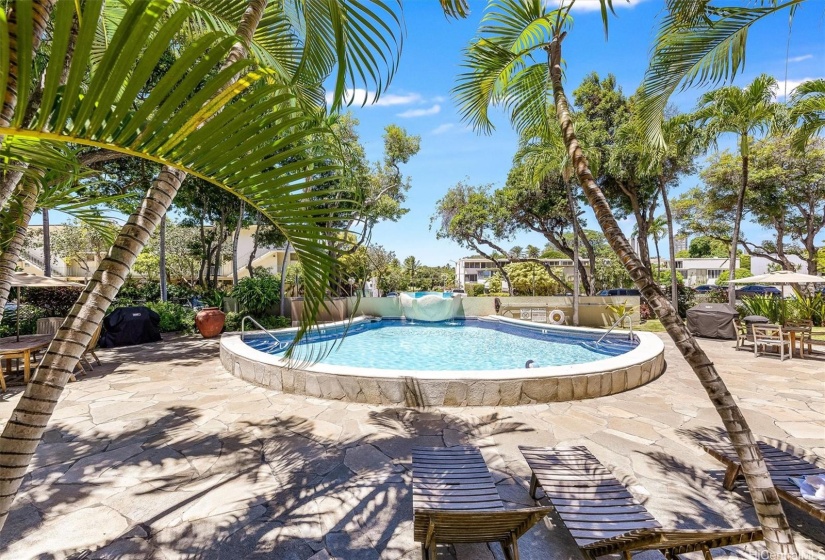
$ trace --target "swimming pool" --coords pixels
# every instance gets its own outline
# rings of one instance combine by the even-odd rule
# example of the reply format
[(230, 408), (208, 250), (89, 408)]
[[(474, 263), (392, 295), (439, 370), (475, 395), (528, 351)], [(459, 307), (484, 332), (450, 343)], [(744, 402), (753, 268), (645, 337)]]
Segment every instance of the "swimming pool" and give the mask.
[[(317, 356), (319, 363), (350, 367), (424, 371), (500, 370), (523, 369), (530, 360), (533, 367), (554, 366), (586, 363), (626, 353), (637, 346), (638, 340), (635, 336), (629, 341), (627, 335), (611, 334), (601, 343), (596, 343), (600, 336), (593, 333), (575, 333), (550, 327), (534, 328), (523, 327), (497, 321), (457, 320), (444, 323), (427, 323), (385, 319), (351, 326), (342, 341), (333, 347), (344, 331), (343, 327), (315, 330), (295, 347), (294, 360), (311, 362)], [(256, 335), (245, 340), (250, 347), (270, 354), (282, 355), (287, 351), (265, 335)]]
[[(363, 317), (346, 322), (324, 326), (310, 334), (301, 346), (295, 348), (296, 360), (285, 360), (282, 348), (264, 333), (248, 333), (244, 341), (238, 333), (225, 333), (220, 340), (222, 365), (233, 375), (254, 384), (284, 392), (324, 398), (376, 404), (416, 406), (459, 406), (531, 404), (593, 398), (627, 391), (659, 377), (665, 371), (664, 344), (654, 333), (636, 332), (630, 342), (626, 332), (610, 333), (607, 344), (594, 344), (605, 330), (544, 325), (497, 316), (444, 323), (405, 324), (401, 321)], [(272, 332), (280, 340), (291, 341), (295, 328)], [(329, 352), (345, 327), (348, 335)], [(527, 360), (533, 360), (538, 367), (525, 367)]]

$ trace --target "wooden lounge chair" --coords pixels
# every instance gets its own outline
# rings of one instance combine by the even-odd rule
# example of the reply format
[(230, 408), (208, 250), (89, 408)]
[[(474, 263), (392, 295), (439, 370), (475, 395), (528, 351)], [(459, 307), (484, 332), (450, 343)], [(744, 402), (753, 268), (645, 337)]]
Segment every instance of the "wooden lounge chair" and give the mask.
[(483, 458), (477, 448), (469, 446), (458, 446), (446, 448), (416, 447), (412, 449), (413, 484), (414, 540), (422, 543), (422, 555), (425, 560), (435, 560), (437, 543), (461, 543), (500, 542), (508, 560), (519, 560), (518, 539), (552, 510), (547, 507), (541, 507), (506, 510)]
[[(798, 487), (788, 477), (801, 477), (813, 475), (825, 475), (825, 470), (806, 460), (779, 449), (764, 442), (757, 442), (778, 494), (782, 500), (812, 515), (817, 519), (825, 522), (825, 505), (809, 502), (803, 498)], [(726, 490), (732, 490), (735, 486), (737, 480), (742, 474), (742, 467), (735, 449), (731, 444), (724, 442), (704, 442), (702, 446), (706, 452), (726, 466), (726, 471), (723, 484)]]
[(532, 471), (530, 491), (532, 497), (536, 499), (536, 490), (540, 486), (574, 539), (585, 558), (591, 559), (608, 554), (620, 553), (629, 560), (633, 551), (658, 550), (669, 560), (675, 559), (678, 555), (701, 550), (706, 560), (711, 560), (710, 548), (746, 543), (763, 539), (760, 528), (691, 530), (687, 529), (664, 529), (655, 519), (599, 461), (585, 446), (564, 449), (537, 447), (519, 447)]

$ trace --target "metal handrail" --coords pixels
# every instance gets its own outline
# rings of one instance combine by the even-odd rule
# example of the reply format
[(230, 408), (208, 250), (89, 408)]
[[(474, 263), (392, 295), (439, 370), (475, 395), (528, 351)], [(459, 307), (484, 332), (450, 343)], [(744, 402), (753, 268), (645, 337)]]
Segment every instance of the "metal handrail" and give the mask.
[(243, 317), (241, 324), (241, 340), (244, 340), (245, 328), (245, 324), (247, 320), (251, 321), (251, 322), (261, 330), (262, 330), (278, 344), (278, 348), (280, 349), (285, 347), (287, 343), (283, 343), (269, 331), (265, 328), (251, 316), (248, 315)]
[(609, 335), (612, 330), (621, 322), (621, 324), (626, 317), (630, 320), (630, 325), (629, 340), (632, 340), (633, 334), (632, 317), (630, 313), (625, 313), (614, 322), (605, 334), (600, 337), (596, 343), (597, 344), (601, 343), (604, 338)]

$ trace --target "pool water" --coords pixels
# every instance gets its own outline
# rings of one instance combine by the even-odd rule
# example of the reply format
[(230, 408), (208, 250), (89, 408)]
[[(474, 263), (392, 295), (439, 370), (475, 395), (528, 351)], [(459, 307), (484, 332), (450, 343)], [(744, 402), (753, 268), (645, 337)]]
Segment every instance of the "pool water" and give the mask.
[[(481, 321), (457, 321), (446, 323), (413, 323), (403, 321), (383, 320), (377, 322), (352, 326), (342, 341), (339, 329), (322, 329), (306, 337), (295, 349), (294, 359), (317, 361), (324, 364), (365, 368), (426, 371), (449, 370), (453, 371), (524, 369), (527, 360), (533, 360), (536, 367), (576, 364), (597, 361), (628, 352), (638, 345), (637, 340), (629, 341), (626, 335), (612, 335), (600, 344), (595, 344), (601, 333), (578, 333), (543, 325), (539, 328), (526, 328), (506, 323)], [(246, 339), (246, 343), (255, 348), (273, 354), (281, 354), (285, 350), (273, 348), (272, 340), (264, 336)]]

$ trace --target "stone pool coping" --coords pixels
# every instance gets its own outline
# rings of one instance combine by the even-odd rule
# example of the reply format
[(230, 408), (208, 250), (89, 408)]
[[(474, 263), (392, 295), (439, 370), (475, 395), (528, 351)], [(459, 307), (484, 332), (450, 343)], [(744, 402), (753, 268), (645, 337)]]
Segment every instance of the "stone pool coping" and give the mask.
[[(238, 333), (224, 334), (221, 339), (220, 352), (222, 364), (231, 374), (254, 384), (283, 392), (339, 400), (376, 404), (404, 404), (408, 406), (468, 406), (528, 404), (586, 399), (623, 392), (645, 384), (661, 376), (665, 370), (663, 341), (653, 333), (636, 332), (640, 345), (625, 354), (583, 364), (506, 370), (430, 371), (392, 370), (338, 366), (323, 364), (291, 364), (276, 356), (255, 349), (245, 344)], [(546, 327), (532, 322), (500, 317), (486, 317), (479, 320), (499, 321), (534, 328)], [(547, 328), (580, 332), (605, 333), (601, 329), (547, 325)], [(332, 328), (346, 325), (349, 321), (325, 325), (320, 328)], [(294, 334), (296, 328), (278, 330), (281, 334)], [(362, 317), (352, 320), (353, 324), (374, 319)]]

